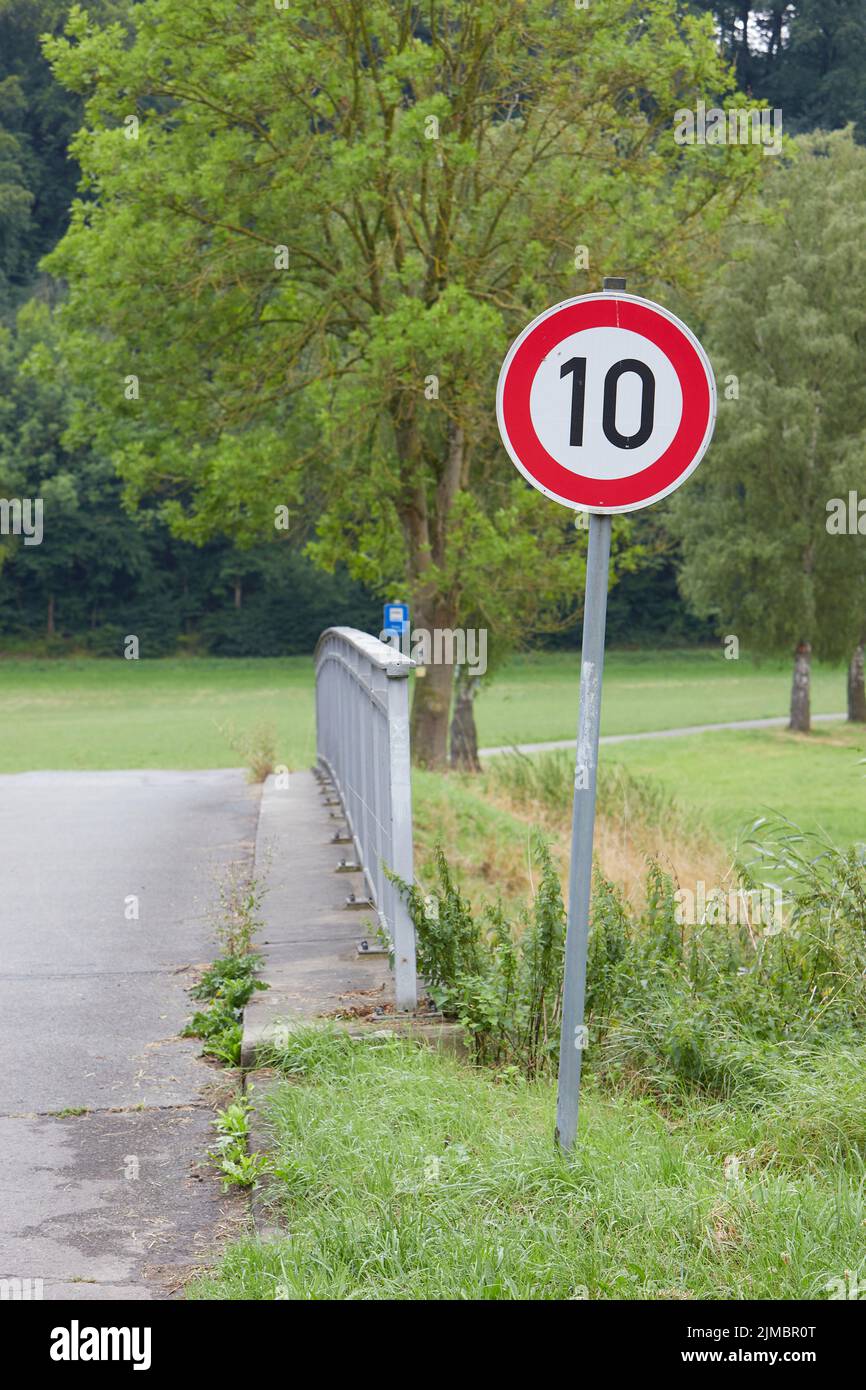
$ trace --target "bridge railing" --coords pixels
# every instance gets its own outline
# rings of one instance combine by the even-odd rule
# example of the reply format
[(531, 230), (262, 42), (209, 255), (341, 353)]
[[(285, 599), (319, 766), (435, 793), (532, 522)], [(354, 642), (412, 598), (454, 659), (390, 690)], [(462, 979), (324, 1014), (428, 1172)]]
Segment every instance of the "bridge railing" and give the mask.
[(412, 1011), (416, 1006), (416, 957), (414, 928), (402, 895), (384, 871), (389, 869), (407, 883), (413, 882), (413, 857), (409, 728), (408, 675), (415, 663), (373, 636), (349, 627), (334, 627), (321, 634), (315, 653), (318, 762), (337, 790), (371, 899), (393, 949), (397, 1009)]

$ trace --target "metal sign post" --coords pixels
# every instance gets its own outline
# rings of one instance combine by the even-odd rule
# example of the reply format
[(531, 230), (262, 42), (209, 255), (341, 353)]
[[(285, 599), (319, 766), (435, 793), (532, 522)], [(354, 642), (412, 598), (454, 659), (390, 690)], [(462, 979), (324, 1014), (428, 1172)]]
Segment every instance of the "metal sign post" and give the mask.
[[(582, 1056), (589, 1037), (584, 1020), (589, 924), (593, 863), (593, 849), (604, 652), (612, 523), (611, 514), (590, 513), (583, 619), (578, 727), (574, 786), (568, 904), (555, 1137), (565, 1151), (572, 1149), (577, 1131)], [(603, 291), (626, 290), (625, 278), (605, 278)]]
[(713, 371), (703, 348), (685, 324), (656, 303), (625, 294), (626, 280), (608, 277), (603, 292), (565, 301), (540, 314), (514, 341), (502, 365), (497, 392), (497, 416), (502, 440), (514, 464), (533, 486), (557, 502), (590, 514), (583, 632), (557, 1108), (556, 1137), (564, 1151), (573, 1148), (577, 1131), (582, 1054), (589, 1041), (584, 1017), (599, 735), (612, 516), (647, 506), (677, 489), (697, 466), (709, 445), (715, 422), (716, 398)]
[(582, 1053), (587, 1043), (584, 1010), (593, 856), (593, 845), (609, 564), (612, 524), (611, 515), (590, 514), (581, 662), (580, 696), (574, 789), (568, 908), (557, 1105), (556, 1139), (565, 1150), (572, 1148), (577, 1128)]

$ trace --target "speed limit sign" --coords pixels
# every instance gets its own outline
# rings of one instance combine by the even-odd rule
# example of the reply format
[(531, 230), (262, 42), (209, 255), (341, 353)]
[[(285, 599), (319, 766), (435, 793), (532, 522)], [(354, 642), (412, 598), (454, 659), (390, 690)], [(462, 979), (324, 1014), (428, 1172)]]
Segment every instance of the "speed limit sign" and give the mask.
[(605, 292), (567, 300), (544, 312), (526, 327), (510, 348), (500, 371), (496, 406), (500, 433), (512, 461), (531, 484), (558, 503), (589, 514), (567, 923), (561, 1016), (556, 1139), (567, 1152), (576, 1143), (582, 1054), (594, 1042), (584, 1014), (609, 561), (614, 514), (638, 510), (672, 493), (696, 468), (709, 444), (715, 423), (716, 395), (711, 364), (697, 339), (679, 319), (656, 303), (624, 293), (626, 280), (618, 277), (604, 280)]
[(653, 302), (630, 295), (606, 292), (567, 300), (545, 311), (528, 325), (511, 346), (500, 373), (497, 395), (497, 416), (503, 443), (516, 466), (535, 487), (559, 503), (584, 511), (615, 513), (633, 511), (659, 500), (677, 488), (697, 466), (710, 443), (716, 416), (716, 391), (711, 365), (698, 340), (677, 317)]

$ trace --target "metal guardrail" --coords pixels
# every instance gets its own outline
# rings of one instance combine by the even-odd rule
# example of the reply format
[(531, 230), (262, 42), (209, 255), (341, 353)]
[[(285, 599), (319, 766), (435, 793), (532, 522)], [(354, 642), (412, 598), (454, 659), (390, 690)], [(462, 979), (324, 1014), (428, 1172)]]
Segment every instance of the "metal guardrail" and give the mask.
[(409, 732), (408, 673), (415, 663), (371, 635), (349, 627), (333, 627), (322, 633), (315, 651), (318, 761), (337, 789), (371, 899), (393, 947), (397, 1009), (413, 1011), (417, 1003), (415, 934), (405, 901), (384, 870), (389, 869), (407, 883), (413, 882), (413, 859)]

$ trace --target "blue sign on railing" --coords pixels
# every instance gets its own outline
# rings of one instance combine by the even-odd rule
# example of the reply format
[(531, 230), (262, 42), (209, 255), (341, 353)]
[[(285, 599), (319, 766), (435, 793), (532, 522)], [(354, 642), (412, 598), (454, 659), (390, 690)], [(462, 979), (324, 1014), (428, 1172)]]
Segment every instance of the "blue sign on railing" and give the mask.
[(383, 631), (396, 633), (401, 636), (409, 628), (409, 609), (407, 604), (401, 603), (385, 603), (383, 611)]

